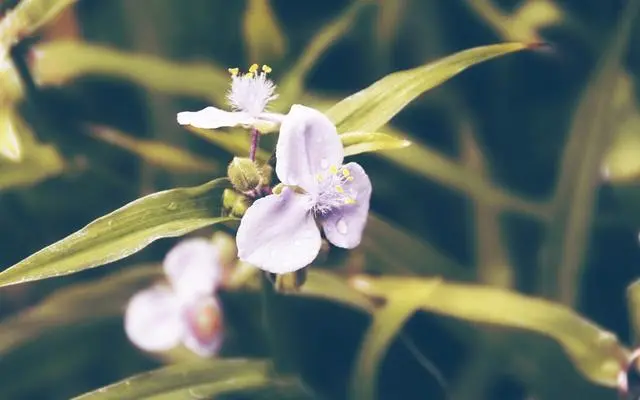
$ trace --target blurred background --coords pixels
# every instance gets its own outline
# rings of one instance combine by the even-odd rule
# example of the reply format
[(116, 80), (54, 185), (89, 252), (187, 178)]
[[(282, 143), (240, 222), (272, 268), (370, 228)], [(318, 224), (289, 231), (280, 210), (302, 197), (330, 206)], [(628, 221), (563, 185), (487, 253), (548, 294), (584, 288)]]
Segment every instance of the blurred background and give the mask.
[[(547, 46), (481, 63), (412, 102), (383, 130), (407, 136), (415, 145), (407, 149), (356, 156), (373, 181), (372, 216), (363, 245), (352, 253), (331, 249), (326, 267), (361, 270), (376, 274), (437, 276), (507, 288), (565, 303), (633, 346), (635, 337), (626, 291), (640, 267), (640, 121), (635, 80), (640, 67), (640, 24), (635, 23), (628, 36), (628, 46), (610, 86), (597, 86), (594, 77), (611, 49), (628, 0), (397, 0), (357, 1), (79, 0), (34, 35), (25, 39), (10, 52), (15, 66), (2, 66), (4, 92), (20, 81), (22, 88), (1, 120), (4, 128), (18, 132), (22, 145), (4, 148), (0, 163), (0, 266), (6, 268), (107, 213), (143, 195), (174, 187), (195, 185), (226, 174), (231, 149), (177, 126), (175, 113), (219, 103), (227, 87), (226, 67), (246, 68), (254, 62), (272, 65), (274, 82), (297, 78), (302, 84), (288, 100), (324, 109), (392, 72), (415, 67), (471, 47), (509, 41), (545, 42)], [(127, 342), (122, 326), (122, 310), (132, 292), (148, 283), (143, 278), (73, 301), (73, 295), (35, 313), (31, 309), (55, 293), (121, 274), (136, 265), (159, 262), (175, 240), (161, 240), (123, 261), (75, 275), (0, 289), (0, 399), (66, 399), (167, 362), (141, 353)], [(404, 330), (448, 382), (447, 394), (456, 399), (616, 399), (616, 391), (592, 385), (579, 375), (557, 345), (537, 335), (488, 327), (424, 313), (413, 316)], [(289, 301), (293, 329), (301, 340), (305, 381), (325, 398), (344, 399), (353, 360), (369, 320), (360, 314), (334, 304), (298, 299)], [(380, 399), (446, 399), (437, 378), (417, 362), (399, 342), (392, 344), (379, 375)], [(266, 354), (253, 313), (260, 300), (251, 294), (223, 295), (229, 342), (226, 354), (246, 356)], [(608, 96), (616, 114), (603, 122), (597, 110), (582, 105), (586, 97)], [(0, 5), (7, 12), (19, 1), (4, 0)], [(299, 60), (310, 53), (309, 66), (300, 68)], [(562, 265), (575, 265), (577, 269), (562, 272)], [(598, 139), (589, 131), (597, 125)]]

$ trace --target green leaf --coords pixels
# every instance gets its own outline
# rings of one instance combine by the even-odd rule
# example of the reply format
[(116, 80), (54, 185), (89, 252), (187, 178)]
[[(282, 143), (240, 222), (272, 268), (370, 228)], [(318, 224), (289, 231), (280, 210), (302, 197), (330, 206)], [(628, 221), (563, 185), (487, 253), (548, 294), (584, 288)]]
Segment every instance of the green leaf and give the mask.
[(583, 265), (590, 234), (597, 189), (601, 181), (601, 167), (608, 147), (612, 141), (617, 117), (614, 111), (616, 86), (626, 82), (618, 80), (619, 73), (634, 21), (640, 8), (640, 0), (631, 0), (621, 14), (622, 18), (594, 73), (583, 94), (576, 110), (563, 155), (560, 174), (553, 200), (553, 214), (544, 243), (540, 269), (539, 289), (544, 295), (570, 305), (574, 305), (578, 298), (578, 288), (582, 280)]
[(393, 73), (381, 79), (370, 86), (346, 98), (333, 106), (326, 113), (338, 128), (339, 132), (358, 131), (377, 131), (408, 104), (423, 93), (441, 84), (470, 67), (479, 63), (501, 56), (530, 48), (527, 44), (520, 43), (507, 43), (473, 48), (463, 51), (417, 68)]
[(286, 48), (286, 38), (282, 32), (269, 0), (249, 0), (247, 6), (244, 17), (243, 28), (245, 43), (248, 49), (249, 62), (263, 64), (279, 60), (285, 54)]
[(348, 285), (344, 278), (323, 270), (317, 269), (308, 269), (306, 281), (296, 294), (302, 296), (306, 296), (333, 301), (347, 307), (370, 312), (373, 310), (371, 301), (365, 296)]
[(384, 150), (399, 149), (407, 147), (412, 143), (407, 140), (387, 133), (377, 132), (347, 132), (340, 135), (346, 156), (354, 155), (366, 152), (374, 152)]
[(226, 95), (229, 85), (229, 75), (226, 70), (208, 63), (175, 63), (151, 56), (135, 53), (129, 53), (107, 47), (72, 41), (58, 41), (38, 45), (33, 52), (38, 55), (33, 60), (32, 71), (35, 81), (40, 85), (59, 85), (86, 75), (105, 75), (130, 81), (148, 89), (177, 95), (190, 96), (205, 99), (218, 105), (226, 104)]
[(270, 362), (263, 360), (239, 359), (217, 359), (201, 362), (175, 365), (137, 375), (75, 398), (77, 400), (112, 400), (165, 399), (188, 398), (193, 397), (192, 389), (198, 393), (199, 398), (215, 398), (221, 395), (259, 389), (267, 389), (274, 386), (281, 386), (285, 383), (294, 387), (299, 385), (293, 378), (279, 378), (271, 375)]
[(147, 286), (155, 279), (162, 277), (162, 269), (157, 265), (129, 266), (120, 272), (95, 281), (79, 283), (59, 289), (36, 305), (18, 314), (5, 319), (0, 325), (0, 355), (28, 341), (35, 340), (57, 328), (62, 328), (66, 326), (85, 324), (101, 319), (120, 316), (130, 296), (140, 289)]
[(434, 288), (441, 282), (435, 279), (430, 282), (431, 287), (426, 285), (416, 286), (409, 286), (406, 290), (389, 293), (386, 297), (385, 305), (373, 313), (373, 321), (362, 342), (351, 378), (350, 389), (350, 398), (354, 400), (365, 399), (376, 399), (378, 382), (377, 376), (382, 361), (392, 342), (400, 333), (406, 323), (421, 305), (429, 300)]
[(19, 132), (22, 126), (17, 119), (17, 115), (12, 107), (2, 107), (0, 110), (0, 156), (17, 163), (23, 159), (22, 145), (20, 139), (21, 134)]
[(23, 160), (18, 163), (7, 161), (0, 161), (0, 189), (5, 190), (11, 188), (30, 186), (44, 180), (61, 174), (65, 168), (65, 163), (61, 155), (53, 146), (45, 145), (32, 145), (28, 150)]
[(94, 221), (79, 231), (41, 250), (6, 270), (0, 273), (0, 286), (4, 286), (70, 274), (99, 266), (122, 259), (142, 249), (157, 239), (180, 236), (200, 228), (233, 219), (221, 217), (222, 191), (230, 186), (226, 179), (217, 179), (200, 186), (167, 190), (152, 194), (136, 200), (113, 212)]
[[(371, 3), (371, 0), (354, 0), (351, 5), (334, 20), (318, 32), (307, 46), (298, 60), (291, 68), (282, 81), (280, 85), (280, 95), (275, 104), (278, 111), (288, 106), (299, 98), (304, 90), (304, 86), (307, 75), (318, 62), (327, 49), (345, 35), (354, 24), (356, 18), (365, 6)], [(368, 129), (360, 129), (364, 131)]]
[(636, 347), (640, 342), (640, 280), (635, 280), (627, 289), (627, 302), (629, 313), (629, 318), (631, 322), (632, 333), (631, 336), (633, 339), (633, 343)]
[[(609, 387), (616, 387), (620, 363), (628, 353), (613, 334), (588, 321), (563, 305), (501, 289), (486, 286), (443, 282), (433, 286), (437, 279), (428, 279), (385, 277), (380, 278), (356, 277), (351, 281), (355, 288), (372, 297), (387, 298), (397, 296), (401, 297), (404, 293), (430, 293), (430, 296), (418, 305), (420, 310), (465, 320), (470, 322), (487, 324), (529, 331), (552, 338), (561, 346), (579, 371), (592, 382)], [(408, 307), (412, 304), (407, 300)]]
[(0, 23), (0, 43), (5, 49), (20, 39), (33, 33), (38, 29), (54, 19), (63, 11), (68, 7), (76, 3), (77, 0), (21, 0), (13, 10), (8, 13), (7, 17), (3, 18)]
[(206, 159), (191, 153), (185, 150), (159, 141), (139, 139), (125, 134), (110, 128), (94, 126), (91, 130), (91, 135), (96, 138), (105, 142), (126, 150), (138, 156), (151, 165), (175, 172), (192, 173), (210, 173), (220, 167), (218, 165)]

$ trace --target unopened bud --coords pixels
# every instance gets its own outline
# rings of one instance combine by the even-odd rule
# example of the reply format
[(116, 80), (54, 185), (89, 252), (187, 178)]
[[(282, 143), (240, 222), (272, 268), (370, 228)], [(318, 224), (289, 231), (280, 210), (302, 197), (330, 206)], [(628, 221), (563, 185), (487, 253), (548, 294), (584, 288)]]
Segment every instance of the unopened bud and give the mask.
[(259, 170), (261, 179), (260, 184), (263, 186), (269, 186), (272, 180), (273, 173), (273, 169), (270, 165), (266, 164), (261, 166), (260, 165)]
[(241, 218), (249, 207), (251, 202), (246, 196), (233, 190), (229, 189), (225, 189), (223, 192), (223, 209), (229, 216), (234, 217)]
[(264, 179), (258, 166), (251, 160), (247, 158), (234, 157), (228, 167), (228, 176), (235, 189), (243, 193), (251, 192), (259, 187)]

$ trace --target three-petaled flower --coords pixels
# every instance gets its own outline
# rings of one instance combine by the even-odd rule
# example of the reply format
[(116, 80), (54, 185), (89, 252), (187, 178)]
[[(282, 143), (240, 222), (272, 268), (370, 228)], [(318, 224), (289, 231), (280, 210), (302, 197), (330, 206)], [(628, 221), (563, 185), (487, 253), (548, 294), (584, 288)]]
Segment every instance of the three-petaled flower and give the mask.
[(351, 249), (359, 245), (366, 224), (372, 187), (369, 178), (361, 166), (353, 162), (343, 165), (344, 149), (334, 124), (321, 112), (301, 105), (293, 105), (281, 124), (276, 150), (276, 175), (285, 186), (280, 194), (273, 194), (255, 201), (243, 216), (236, 237), (239, 258), (266, 271), (281, 274), (295, 271), (308, 265), (316, 258), (321, 246), (321, 235), (317, 223), (321, 225), (328, 240), (337, 247)]
[(280, 125), (283, 115), (266, 111), (269, 102), (277, 98), (275, 93), (276, 85), (266, 76), (272, 71), (269, 66), (263, 65), (260, 72), (258, 64), (253, 64), (246, 74), (241, 74), (238, 68), (229, 69), (231, 76), (231, 87), (227, 95), (227, 100), (233, 111), (229, 112), (215, 107), (210, 106), (196, 112), (181, 112), (177, 114), (177, 122), (182, 125), (191, 125), (198, 128), (213, 129), (224, 127), (234, 127), (239, 126), (256, 128), (263, 131), (270, 130)]
[(142, 350), (155, 352), (168, 350), (176, 346), (181, 342), (189, 349), (200, 356), (205, 357), (213, 355), (219, 350), (222, 342), (222, 326), (221, 307), (214, 295), (223, 278), (223, 270), (218, 249), (203, 237), (183, 240), (167, 253), (163, 263), (164, 270), (170, 285), (157, 285), (139, 292), (130, 299), (125, 315), (125, 331), (129, 339)]

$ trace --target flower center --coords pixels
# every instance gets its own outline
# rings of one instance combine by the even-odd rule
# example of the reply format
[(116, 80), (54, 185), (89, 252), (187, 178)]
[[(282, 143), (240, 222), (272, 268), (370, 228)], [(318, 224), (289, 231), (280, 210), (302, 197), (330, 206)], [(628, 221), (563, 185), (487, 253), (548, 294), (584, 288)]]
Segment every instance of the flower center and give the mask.
[(201, 343), (208, 343), (215, 339), (219, 335), (222, 325), (222, 320), (219, 308), (213, 300), (209, 298), (209, 301), (200, 301), (187, 311), (187, 318), (188, 324), (196, 339)]
[(330, 166), (327, 171), (316, 175), (316, 179), (319, 183), (320, 189), (314, 204), (313, 210), (316, 215), (324, 215), (335, 209), (355, 204), (357, 195), (356, 191), (352, 187), (352, 183), (354, 179), (348, 168), (344, 167), (337, 168), (336, 166)]
[(246, 74), (241, 74), (238, 68), (232, 68), (228, 69), (232, 80), (230, 89), (226, 96), (229, 104), (233, 110), (245, 112), (253, 116), (256, 116), (265, 110), (269, 102), (277, 98), (275, 91), (276, 85), (266, 76), (273, 70), (267, 65), (262, 65), (260, 72), (258, 64), (252, 64)]

